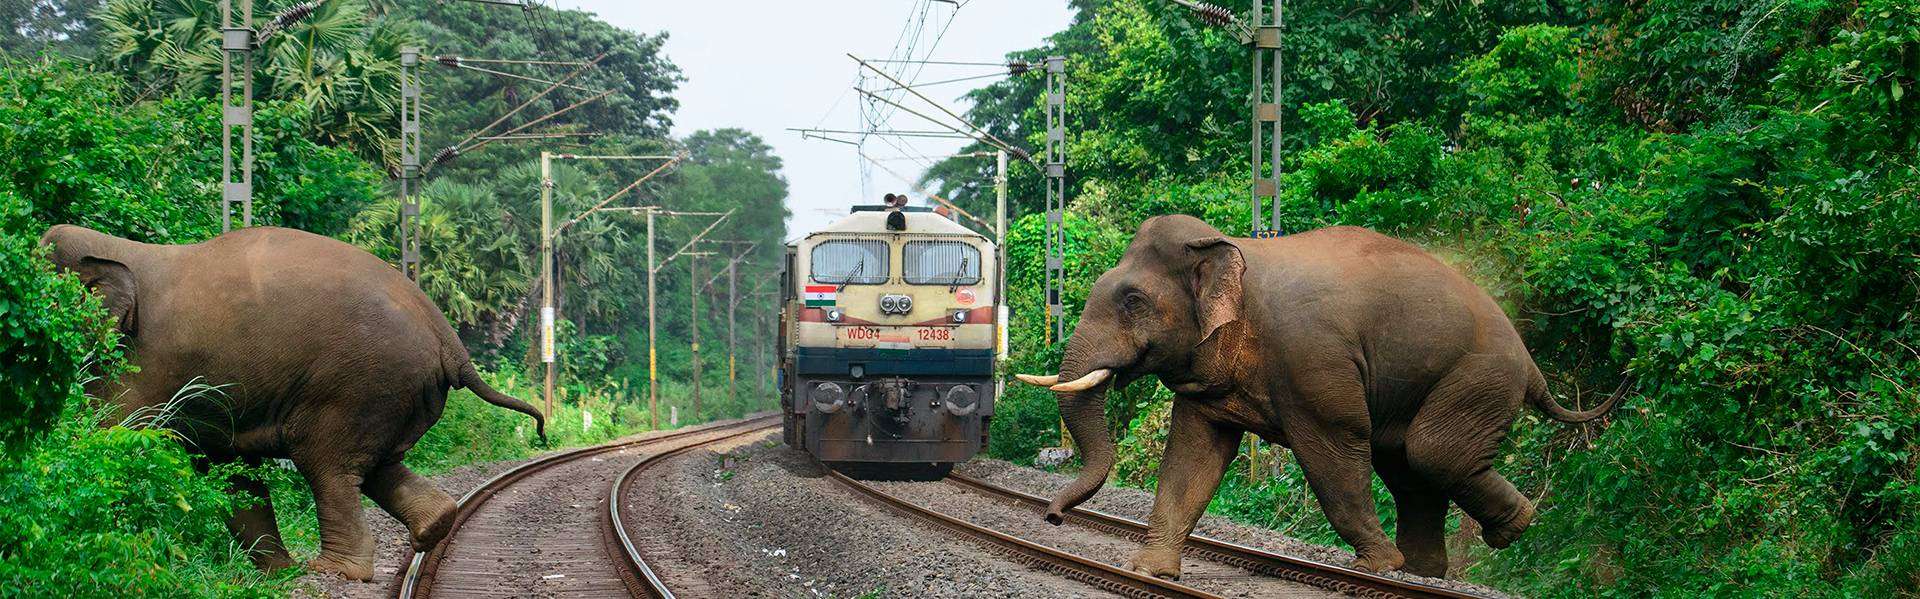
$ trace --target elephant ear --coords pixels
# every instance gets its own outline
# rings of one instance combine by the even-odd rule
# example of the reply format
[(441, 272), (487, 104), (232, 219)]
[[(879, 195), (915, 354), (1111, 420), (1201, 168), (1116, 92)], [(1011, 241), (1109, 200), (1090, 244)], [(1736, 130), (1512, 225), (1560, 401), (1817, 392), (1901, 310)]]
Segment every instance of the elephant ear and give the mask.
[(137, 283), (130, 269), (121, 262), (87, 255), (79, 261), (76, 270), (83, 283), (100, 296), (103, 305), (117, 322), (119, 331), (125, 336), (132, 337), (137, 330), (136, 300), (138, 295)]
[(1186, 245), (1198, 258), (1193, 274), (1192, 286), (1196, 318), (1200, 326), (1202, 344), (1211, 339), (1224, 325), (1240, 319), (1244, 299), (1242, 280), (1246, 263), (1239, 247), (1224, 237), (1210, 237), (1189, 241)]

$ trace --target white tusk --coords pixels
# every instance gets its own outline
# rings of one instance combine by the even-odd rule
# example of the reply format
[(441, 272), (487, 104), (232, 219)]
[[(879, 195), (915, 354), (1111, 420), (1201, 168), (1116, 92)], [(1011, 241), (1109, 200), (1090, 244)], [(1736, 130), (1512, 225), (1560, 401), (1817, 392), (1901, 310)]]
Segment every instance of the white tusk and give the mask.
[(1024, 374), (1016, 374), (1016, 378), (1021, 381), (1028, 384), (1041, 387), (1051, 387), (1057, 384), (1059, 379), (1058, 375), (1048, 375), (1044, 376)]
[(1105, 382), (1112, 374), (1112, 370), (1103, 368), (1094, 371), (1074, 381), (1054, 385), (1049, 388), (1057, 392), (1078, 392), (1093, 388)]

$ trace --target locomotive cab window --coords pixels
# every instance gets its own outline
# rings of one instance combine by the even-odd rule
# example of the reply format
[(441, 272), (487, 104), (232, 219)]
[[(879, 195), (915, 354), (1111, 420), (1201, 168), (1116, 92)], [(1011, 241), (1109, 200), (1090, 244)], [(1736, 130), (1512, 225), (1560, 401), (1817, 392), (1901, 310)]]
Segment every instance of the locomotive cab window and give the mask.
[(887, 281), (890, 270), (888, 245), (885, 241), (873, 240), (835, 240), (821, 243), (813, 248), (810, 255), (811, 279), (819, 283), (842, 285), (855, 284), (881, 284)]
[(906, 244), (903, 252), (904, 270), (903, 277), (906, 283), (916, 285), (974, 285), (981, 281), (981, 252), (975, 247), (966, 243), (951, 241), (913, 241)]

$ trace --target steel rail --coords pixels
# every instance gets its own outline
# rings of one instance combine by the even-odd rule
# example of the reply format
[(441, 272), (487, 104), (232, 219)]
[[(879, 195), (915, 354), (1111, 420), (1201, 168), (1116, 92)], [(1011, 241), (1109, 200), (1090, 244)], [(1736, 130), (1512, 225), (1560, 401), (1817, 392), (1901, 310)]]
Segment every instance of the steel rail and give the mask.
[[(753, 427), (716, 438), (648, 456), (622, 474), (611, 487), (607, 503), (610, 526), (625, 562), (630, 588), (637, 596), (645, 596), (657, 599), (674, 599), (675, 595), (660, 576), (647, 563), (629, 533), (621, 502), (640, 473), (667, 460), (715, 443), (775, 428), (781, 423), (777, 422)], [(760, 419), (737, 423), (742, 426), (760, 422)], [(709, 430), (725, 430), (723, 427)]]
[(1175, 582), (1137, 573), (999, 532), (916, 504), (891, 495), (872, 486), (827, 468), (829, 477), (893, 510), (931, 523), (939, 527), (984, 543), (989, 550), (1009, 556), (1017, 560), (1120, 595), (1142, 599), (1159, 598), (1221, 599), (1221, 596)]
[(405, 557), (396, 596), (402, 599), (414, 599), (429, 596), (439, 563), (467, 520), (495, 495), (534, 474), (572, 461), (607, 453), (651, 445), (776, 418), (776, 414), (734, 423), (681, 430), (658, 436), (587, 447), (550, 455), (526, 462), (499, 474), (472, 489), (459, 500), (455, 519), (444, 538), (426, 553), (415, 552), (410, 549)]
[[(1386, 599), (1480, 599), (1476, 595), (1394, 579), (1352, 569), (1274, 553), (1251, 547), (1194, 534), (1182, 548), (1184, 554), (1209, 561), (1231, 565), (1261, 574), (1359, 597)], [(1146, 539), (1147, 525), (1137, 521), (1077, 506), (1067, 513), (1067, 522), (1142, 543)], [(955, 473), (946, 478), (948, 483), (962, 489), (1018, 502), (1044, 511), (1050, 503), (1048, 499)]]

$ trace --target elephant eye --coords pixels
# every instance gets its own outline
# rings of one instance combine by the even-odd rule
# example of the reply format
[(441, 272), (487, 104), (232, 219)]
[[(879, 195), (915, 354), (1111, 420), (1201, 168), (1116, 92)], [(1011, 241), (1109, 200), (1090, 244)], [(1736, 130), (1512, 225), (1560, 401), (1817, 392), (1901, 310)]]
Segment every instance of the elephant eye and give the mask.
[(1137, 293), (1128, 293), (1123, 300), (1123, 307), (1129, 315), (1139, 315), (1144, 313), (1149, 307), (1149, 303), (1145, 297)]

